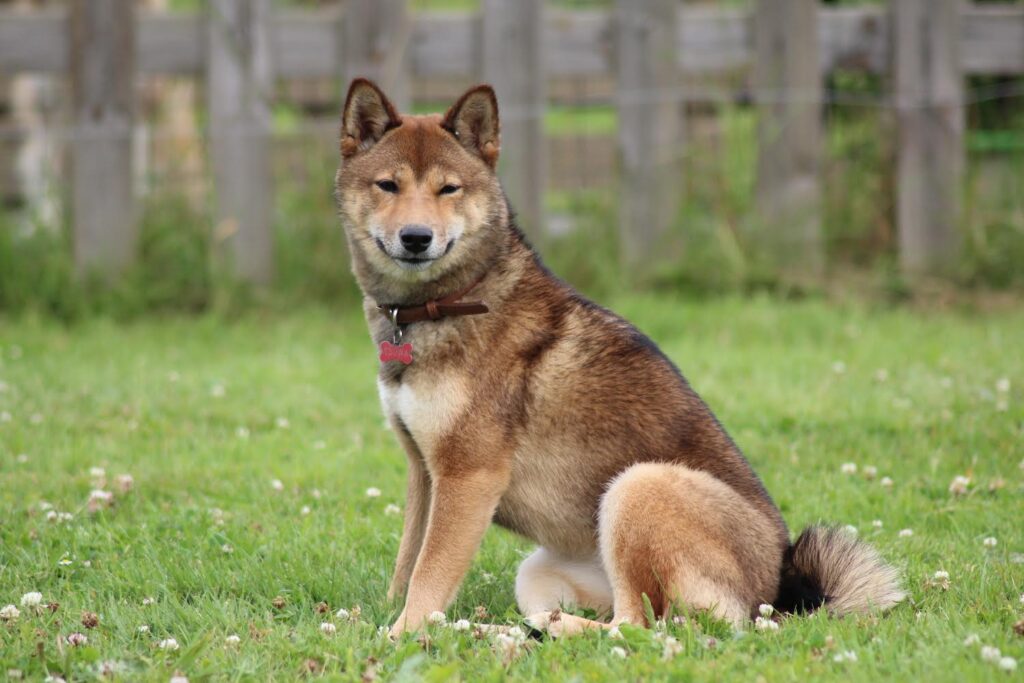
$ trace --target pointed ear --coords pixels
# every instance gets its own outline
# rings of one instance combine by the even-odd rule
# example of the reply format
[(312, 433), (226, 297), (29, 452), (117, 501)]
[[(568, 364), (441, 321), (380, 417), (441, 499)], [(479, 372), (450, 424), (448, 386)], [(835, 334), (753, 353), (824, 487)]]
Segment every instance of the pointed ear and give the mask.
[(342, 117), (340, 148), (342, 157), (349, 158), (372, 147), (387, 131), (400, 125), (401, 118), (394, 107), (377, 85), (368, 79), (358, 78), (351, 83), (346, 99)]
[(454, 135), (467, 150), (478, 156), (493, 169), (496, 165), (500, 149), (500, 130), (497, 100), (493, 88), (488, 85), (478, 85), (465, 92), (445, 115), (442, 126)]

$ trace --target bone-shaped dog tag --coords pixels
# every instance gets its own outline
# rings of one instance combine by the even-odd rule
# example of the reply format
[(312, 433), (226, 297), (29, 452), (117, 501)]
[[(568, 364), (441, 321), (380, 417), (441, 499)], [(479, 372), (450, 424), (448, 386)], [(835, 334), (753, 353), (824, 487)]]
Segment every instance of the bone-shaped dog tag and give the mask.
[(411, 343), (405, 343), (400, 345), (396, 345), (389, 341), (384, 340), (379, 344), (380, 353), (379, 358), (381, 362), (399, 361), (407, 365), (411, 364), (413, 360)]

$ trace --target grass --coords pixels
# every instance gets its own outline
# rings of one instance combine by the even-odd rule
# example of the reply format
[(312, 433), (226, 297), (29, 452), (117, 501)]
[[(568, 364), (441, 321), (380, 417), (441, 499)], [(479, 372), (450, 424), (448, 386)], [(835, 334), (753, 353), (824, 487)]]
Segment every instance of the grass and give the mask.
[[(540, 644), (506, 664), (489, 642), (435, 626), (427, 648), (409, 637), (394, 646), (377, 633), (399, 610), (384, 597), (402, 517), (384, 512), (389, 504), (403, 505), (404, 456), (383, 424), (375, 394), (373, 351), (358, 313), (309, 309), (237, 318), (144, 318), (123, 325), (93, 318), (71, 327), (32, 317), (0, 320), (0, 608), (33, 590), (60, 606), (0, 623), (0, 671), (19, 670), (30, 680), (52, 674), (86, 681), (112, 660), (126, 679), (164, 681), (178, 671), (196, 680), (291, 679), (303, 673), (356, 681), (372, 666), (382, 679), (411, 680), (754, 680), (992, 680), (1001, 671), (962, 640), (972, 632), (1007, 656), (1024, 659), (1024, 640), (1011, 629), (1024, 615), (1024, 533), (1024, 470), (1020, 469), (1024, 425), (1024, 308), (989, 314), (879, 309), (862, 305), (728, 298), (706, 303), (632, 294), (609, 303), (635, 321), (676, 360), (748, 454), (794, 530), (821, 519), (853, 526), (903, 571), (911, 599), (887, 615), (835, 620), (822, 615), (787, 619), (777, 633), (734, 633), (706, 617), (667, 627), (684, 651), (668, 662), (648, 631), (627, 631), (625, 642), (596, 635)], [(471, 619), (476, 605), (485, 605), (493, 620), (515, 623), (513, 576), (529, 542), (493, 528), (447, 617)], [(105, 468), (108, 490), (121, 472), (134, 476), (134, 488), (97, 513), (87, 512), (92, 466)], [(47, 522), (43, 501), (75, 515), (68, 523)], [(968, 494), (956, 497), (947, 488), (957, 474), (972, 478)], [(89, 645), (72, 649), (61, 641), (76, 630), (87, 634)], [(359, 605), (362, 613), (356, 622), (340, 621), (332, 612)], [(83, 610), (98, 613), (99, 626), (89, 630), (79, 623)], [(951, 574), (948, 591), (931, 584), (937, 570)], [(159, 641), (174, 637), (181, 649), (160, 650)], [(857, 662), (835, 662), (834, 656), (849, 649)], [(858, 475), (840, 474), (845, 462), (859, 464)], [(320, 631), (324, 620), (337, 624), (334, 636)], [(224, 645), (228, 634), (239, 634), (238, 646)], [(866, 466), (877, 467), (877, 479), (864, 477)], [(717, 637), (717, 648), (704, 646), (707, 634)], [(626, 648), (625, 660), (611, 653), (616, 645)]]

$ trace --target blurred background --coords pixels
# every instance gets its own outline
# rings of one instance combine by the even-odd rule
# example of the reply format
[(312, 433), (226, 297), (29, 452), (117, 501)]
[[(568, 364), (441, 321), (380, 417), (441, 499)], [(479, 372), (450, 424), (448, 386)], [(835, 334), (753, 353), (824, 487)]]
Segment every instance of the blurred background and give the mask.
[(128, 316), (147, 311), (201, 311), (258, 301), (351, 303), (357, 298), (333, 201), (339, 111), (347, 84), (354, 75), (375, 78), (403, 111), (442, 111), (470, 84), (490, 81), (499, 93), (503, 140), (500, 174), (523, 227), (556, 272), (594, 296), (627, 286), (704, 294), (758, 290), (797, 294), (833, 289), (903, 300), (924, 292), (976, 291), (1014, 298), (1024, 291), (1024, 2), (909, 0), (832, 2), (821, 0), (137, 0), (0, 0), (0, 311), (38, 310), (69, 319), (96, 311)]

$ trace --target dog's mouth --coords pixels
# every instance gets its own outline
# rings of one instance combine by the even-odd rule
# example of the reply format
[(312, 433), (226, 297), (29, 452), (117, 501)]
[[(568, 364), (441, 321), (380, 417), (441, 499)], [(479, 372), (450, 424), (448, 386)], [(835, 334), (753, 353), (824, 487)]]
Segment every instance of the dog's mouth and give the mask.
[(396, 256), (390, 253), (383, 241), (377, 237), (375, 242), (380, 251), (404, 268), (410, 269), (421, 270), (427, 268), (431, 264), (439, 260), (450, 253), (455, 243), (454, 239), (450, 240), (445, 247), (444, 252), (438, 256), (433, 257), (425, 255), (413, 256), (408, 255)]

